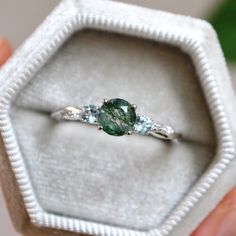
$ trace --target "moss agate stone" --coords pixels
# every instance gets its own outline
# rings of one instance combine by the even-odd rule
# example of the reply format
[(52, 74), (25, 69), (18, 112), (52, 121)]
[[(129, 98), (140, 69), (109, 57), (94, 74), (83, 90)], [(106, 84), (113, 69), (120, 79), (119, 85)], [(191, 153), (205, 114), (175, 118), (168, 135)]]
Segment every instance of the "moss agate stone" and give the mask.
[(121, 136), (127, 134), (131, 131), (132, 131), (136, 120), (136, 116), (135, 109), (130, 103), (125, 100), (118, 98), (114, 98), (116, 99), (111, 99), (105, 102), (104, 103), (99, 109), (97, 120), (99, 124), (106, 133), (115, 136)]

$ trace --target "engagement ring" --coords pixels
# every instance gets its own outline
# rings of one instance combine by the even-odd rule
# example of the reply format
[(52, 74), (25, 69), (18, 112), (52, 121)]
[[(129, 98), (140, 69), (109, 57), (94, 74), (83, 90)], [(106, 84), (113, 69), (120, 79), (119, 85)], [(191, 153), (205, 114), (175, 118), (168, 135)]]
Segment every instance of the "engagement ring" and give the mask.
[(177, 135), (172, 127), (158, 123), (153, 122), (152, 119), (144, 115), (140, 115), (136, 113), (137, 107), (136, 105), (132, 104), (125, 100), (119, 98), (111, 99), (110, 100), (104, 99), (103, 105), (99, 107), (94, 105), (86, 105), (80, 108), (78, 107), (66, 107), (55, 112), (50, 115), (54, 118), (59, 121), (64, 120), (74, 121), (78, 121), (98, 126), (99, 130), (102, 130), (108, 134), (114, 136), (130, 135), (134, 133), (145, 135), (150, 135), (157, 138), (169, 140), (173, 140), (177, 138)]

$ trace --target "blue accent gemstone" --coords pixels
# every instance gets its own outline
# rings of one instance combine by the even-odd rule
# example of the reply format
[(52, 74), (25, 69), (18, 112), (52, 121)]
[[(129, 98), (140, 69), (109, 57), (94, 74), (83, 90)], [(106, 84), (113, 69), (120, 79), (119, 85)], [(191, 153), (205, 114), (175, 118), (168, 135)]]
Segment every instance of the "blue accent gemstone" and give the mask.
[(147, 133), (151, 130), (153, 123), (153, 121), (148, 117), (142, 115), (138, 115), (136, 121), (134, 125), (134, 131), (135, 131), (140, 134), (149, 134)]
[(98, 108), (96, 106), (92, 105), (85, 105), (82, 110), (82, 120), (85, 122), (92, 124), (97, 123)]

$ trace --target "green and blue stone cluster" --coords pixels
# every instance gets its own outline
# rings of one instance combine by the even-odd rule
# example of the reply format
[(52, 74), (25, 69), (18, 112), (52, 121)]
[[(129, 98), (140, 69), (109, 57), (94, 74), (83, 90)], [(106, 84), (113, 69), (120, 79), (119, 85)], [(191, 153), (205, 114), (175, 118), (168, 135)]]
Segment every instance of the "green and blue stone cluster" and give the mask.
[(152, 121), (149, 117), (138, 115), (136, 113), (136, 107), (127, 101), (123, 99), (117, 98), (113, 98), (115, 99), (105, 100), (101, 107), (97, 107), (93, 105), (88, 105), (83, 107), (82, 120), (87, 123), (94, 124), (98, 124), (101, 129), (105, 132), (110, 135), (116, 136), (120, 136), (133, 133), (134, 132), (142, 134), (148, 134), (151, 129), (153, 125)]

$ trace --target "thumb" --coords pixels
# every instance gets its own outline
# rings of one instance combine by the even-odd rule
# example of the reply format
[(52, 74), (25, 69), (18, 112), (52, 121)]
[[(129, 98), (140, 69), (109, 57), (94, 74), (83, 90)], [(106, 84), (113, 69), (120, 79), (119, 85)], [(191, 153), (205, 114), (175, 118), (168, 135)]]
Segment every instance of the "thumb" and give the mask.
[(0, 66), (4, 64), (11, 55), (12, 53), (12, 49), (9, 42), (7, 40), (0, 37)]

